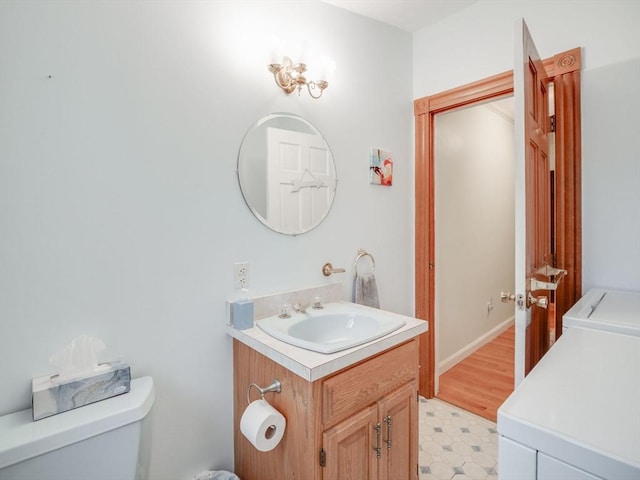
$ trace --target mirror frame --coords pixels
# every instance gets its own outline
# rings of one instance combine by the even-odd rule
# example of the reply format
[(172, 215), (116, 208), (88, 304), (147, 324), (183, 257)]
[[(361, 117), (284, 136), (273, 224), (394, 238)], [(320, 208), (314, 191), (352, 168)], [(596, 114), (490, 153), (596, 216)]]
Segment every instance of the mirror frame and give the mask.
[[(310, 122), (301, 116), (286, 112), (269, 113), (257, 120), (249, 129), (244, 136), (239, 149), (236, 173), (240, 189), (245, 202), (250, 211), (260, 222), (271, 230), (286, 235), (296, 236), (313, 230), (325, 220), (334, 203), (338, 181), (335, 159), (329, 144), (319, 130)], [(278, 123), (291, 123), (295, 128), (283, 128), (295, 132), (312, 134), (318, 137), (325, 146), (333, 172), (334, 182), (329, 187), (332, 191), (328, 206), (318, 220), (305, 229), (298, 231), (288, 231), (280, 229), (266, 218), (266, 212), (261, 212), (254, 198), (264, 194), (265, 204), (269, 203), (266, 199), (268, 188), (266, 176), (267, 172), (267, 158), (266, 144), (263, 152), (258, 151), (259, 144), (266, 138), (266, 129), (275, 126), (282, 128)], [(261, 175), (260, 168), (264, 165), (264, 192), (262, 192), (260, 182), (254, 182), (252, 186), (247, 172), (251, 171), (254, 178)], [(265, 161), (257, 163), (258, 168), (256, 169), (256, 159)]]

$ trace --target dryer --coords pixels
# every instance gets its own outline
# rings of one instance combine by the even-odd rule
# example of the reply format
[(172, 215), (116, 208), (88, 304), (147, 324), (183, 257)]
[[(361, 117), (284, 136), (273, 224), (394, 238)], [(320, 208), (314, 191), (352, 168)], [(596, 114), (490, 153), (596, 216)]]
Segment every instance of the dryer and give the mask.
[(563, 316), (563, 335), (569, 327), (582, 327), (608, 331), (636, 336), (640, 336), (640, 292), (610, 290), (599, 288), (592, 288)]

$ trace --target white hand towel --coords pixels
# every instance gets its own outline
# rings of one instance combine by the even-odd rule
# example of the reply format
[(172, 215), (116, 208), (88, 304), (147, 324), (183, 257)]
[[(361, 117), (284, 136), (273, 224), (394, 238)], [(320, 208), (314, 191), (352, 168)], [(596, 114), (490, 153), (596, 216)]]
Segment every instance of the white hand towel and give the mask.
[(352, 296), (352, 302), (376, 308), (379, 308), (379, 300), (376, 280), (374, 274), (368, 274), (362, 275), (356, 274), (354, 277), (353, 291)]

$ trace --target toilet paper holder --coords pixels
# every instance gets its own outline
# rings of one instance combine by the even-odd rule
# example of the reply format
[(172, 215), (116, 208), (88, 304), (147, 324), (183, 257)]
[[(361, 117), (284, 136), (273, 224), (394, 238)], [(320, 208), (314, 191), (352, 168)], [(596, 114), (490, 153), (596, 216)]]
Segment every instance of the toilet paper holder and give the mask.
[(271, 384), (263, 388), (254, 383), (250, 384), (247, 390), (247, 403), (251, 405), (250, 396), (251, 388), (254, 387), (260, 392), (261, 399), (264, 399), (264, 394), (268, 392), (272, 392), (281, 393), (281, 384), (278, 379), (274, 379)]

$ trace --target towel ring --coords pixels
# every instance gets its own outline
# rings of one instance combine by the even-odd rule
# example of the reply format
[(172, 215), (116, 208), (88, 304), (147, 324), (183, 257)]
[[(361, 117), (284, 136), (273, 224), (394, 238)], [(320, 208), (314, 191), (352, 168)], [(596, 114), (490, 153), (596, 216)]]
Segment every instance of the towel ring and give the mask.
[(362, 249), (358, 249), (358, 255), (356, 258), (354, 265), (355, 274), (357, 275), (358, 273), (357, 266), (358, 268), (358, 263), (359, 261), (362, 257), (367, 256), (371, 259), (372, 267), (372, 273), (375, 273), (375, 260), (373, 256), (369, 253)]

